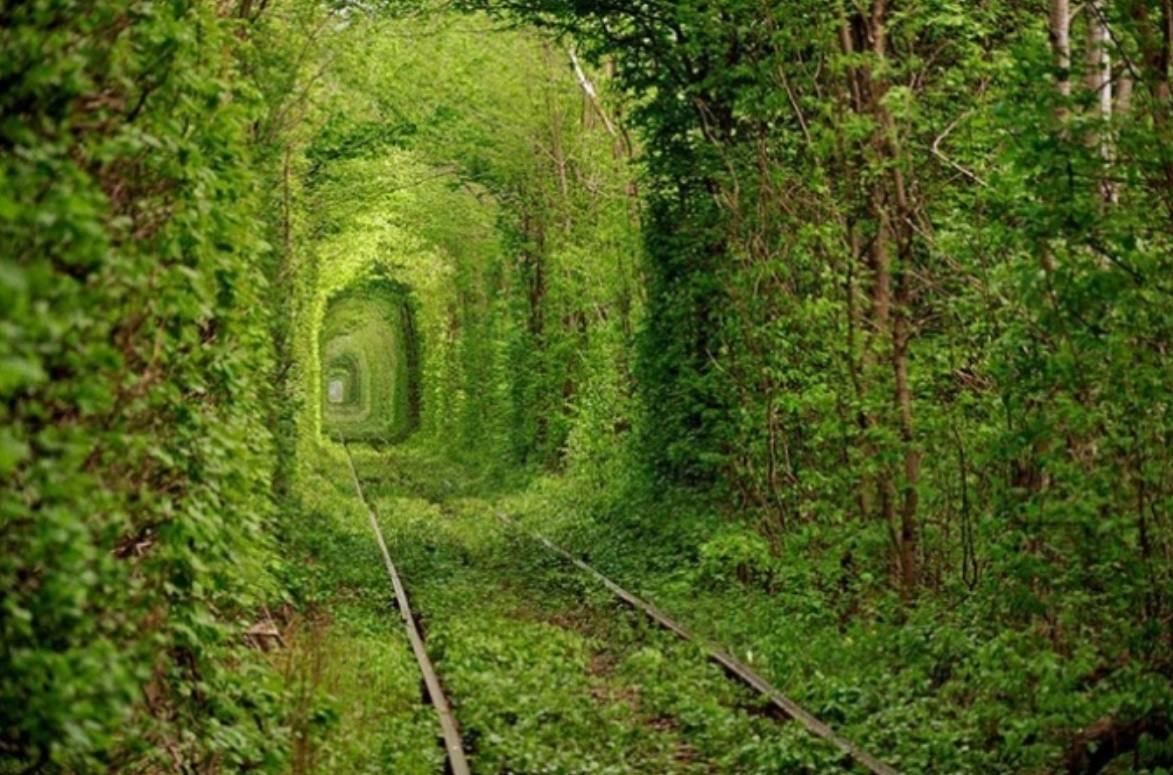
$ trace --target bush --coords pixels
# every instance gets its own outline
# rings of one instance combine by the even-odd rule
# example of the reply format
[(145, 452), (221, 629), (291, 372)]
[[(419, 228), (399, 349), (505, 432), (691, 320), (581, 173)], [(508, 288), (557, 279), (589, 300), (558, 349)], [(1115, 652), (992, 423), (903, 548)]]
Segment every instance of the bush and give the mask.
[(775, 576), (774, 562), (767, 543), (760, 534), (743, 527), (723, 530), (701, 545), (699, 552), (698, 581), (705, 582), (714, 581), (724, 583), (737, 582), (746, 585), (768, 587)]

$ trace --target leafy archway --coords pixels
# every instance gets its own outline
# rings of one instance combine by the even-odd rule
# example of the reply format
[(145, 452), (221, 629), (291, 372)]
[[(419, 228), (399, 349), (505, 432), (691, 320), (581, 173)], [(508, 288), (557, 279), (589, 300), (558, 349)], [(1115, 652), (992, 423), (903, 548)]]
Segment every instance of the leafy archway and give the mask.
[(322, 381), (320, 388), (326, 399), (321, 401), (323, 434), (348, 440), (398, 441), (409, 435), (418, 427), (420, 418), (420, 344), (417, 338), (414, 306), (409, 290), (403, 285), (380, 276), (375, 276), (343, 289), (331, 297), (326, 307), (319, 336)]

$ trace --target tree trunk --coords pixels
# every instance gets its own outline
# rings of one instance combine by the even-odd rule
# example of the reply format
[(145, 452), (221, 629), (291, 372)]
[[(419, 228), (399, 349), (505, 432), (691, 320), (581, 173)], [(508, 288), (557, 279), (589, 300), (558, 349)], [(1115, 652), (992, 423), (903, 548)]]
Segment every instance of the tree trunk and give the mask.
[(1086, 56), (1087, 68), (1085, 75), (1085, 82), (1089, 91), (1096, 96), (1096, 116), (1104, 121), (1111, 117), (1112, 105), (1111, 61), (1108, 49), (1108, 31), (1103, 18), (1102, 0), (1090, 0), (1086, 11), (1088, 15)]
[[(883, 102), (890, 85), (871, 65), (862, 65), (849, 71), (849, 88), (854, 109), (873, 118), (876, 128), (870, 140), (870, 151), (888, 171), (871, 182), (866, 208), (876, 229), (866, 252), (870, 276), (869, 343), (865, 344), (863, 378), (884, 352), (893, 376), (892, 407), (898, 429), (903, 472), (886, 465), (877, 473), (876, 484), (880, 515), (889, 527), (902, 594), (911, 596), (919, 582), (919, 557), (918, 492), (921, 456), (916, 446), (913, 418), (913, 401), (909, 378), (909, 346), (912, 334), (911, 316), (912, 288), (908, 265), (913, 257), (910, 222), (915, 214), (899, 162), (903, 155), (894, 119)], [(846, 55), (869, 49), (876, 62), (886, 59), (886, 0), (873, 0), (868, 15), (843, 16), (840, 38)]]
[(913, 418), (913, 401), (909, 382), (908, 347), (911, 336), (909, 320), (911, 301), (910, 279), (906, 267), (900, 274), (897, 284), (897, 300), (893, 323), (892, 363), (895, 382), (895, 399), (899, 414), (900, 436), (904, 451), (904, 478), (900, 522), (900, 561), (902, 588), (905, 594), (912, 594), (919, 582), (918, 554), (919, 536), (918, 512), (919, 496), (918, 488), (921, 462), (921, 454), (917, 446)]
[(1050, 34), (1057, 72), (1056, 76), (1058, 91), (1062, 97), (1067, 98), (1071, 97), (1071, 84), (1070, 80), (1071, 60), (1070, 25), (1071, 18), (1069, 4), (1069, 0), (1051, 0), (1050, 23)]

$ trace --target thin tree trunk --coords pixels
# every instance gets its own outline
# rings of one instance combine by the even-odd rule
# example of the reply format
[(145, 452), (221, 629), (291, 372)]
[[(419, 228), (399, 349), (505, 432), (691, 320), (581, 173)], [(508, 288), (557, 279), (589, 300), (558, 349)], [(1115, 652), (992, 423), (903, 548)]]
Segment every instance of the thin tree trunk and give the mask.
[(599, 100), (597, 91), (582, 67), (574, 49), (569, 47), (568, 55), (579, 84), (586, 98), (605, 127), (608, 133), (614, 137), (619, 136), (614, 124)]
[[(918, 513), (921, 455), (916, 445), (913, 417), (913, 400), (909, 380), (909, 347), (912, 330), (910, 320), (912, 301), (910, 265), (912, 259), (911, 236), (907, 223), (914, 215), (905, 178), (899, 164), (895, 164), (886, 179), (891, 190), (876, 200), (879, 226), (875, 241), (877, 300), (883, 302), (878, 311), (877, 324), (888, 333), (894, 384), (894, 407), (897, 414), (903, 461), (903, 478), (899, 519), (899, 561), (902, 594), (911, 596), (920, 582)], [(878, 122), (877, 152), (882, 156), (897, 162), (903, 155), (893, 118), (883, 101), (889, 85), (883, 81), (872, 81), (872, 110)], [(872, 50), (879, 61), (886, 57), (886, 5), (884, 0), (873, 0), (870, 24)], [(885, 486), (886, 516), (895, 527), (894, 488), (890, 478)], [(897, 248), (898, 269), (894, 271), (891, 250)], [(895, 281), (895, 305), (891, 301)]]
[(1096, 116), (1103, 120), (1110, 119), (1112, 112), (1112, 90), (1110, 54), (1108, 50), (1108, 31), (1104, 22), (1102, 4), (1101, 0), (1089, 0), (1088, 14), (1086, 56), (1087, 68), (1085, 75), (1085, 82), (1090, 92), (1096, 96)]
[(1113, 114), (1120, 116), (1126, 116), (1131, 112), (1132, 95), (1134, 84), (1132, 76), (1125, 70), (1118, 78), (1114, 92), (1114, 103)]
[(1058, 91), (1062, 97), (1067, 98), (1071, 97), (1070, 69), (1071, 71), (1070, 13), (1069, 0), (1051, 0), (1050, 23), (1050, 34), (1057, 70), (1056, 78)]
[(910, 595), (919, 583), (918, 555), (919, 533), (918, 515), (921, 454), (916, 443), (913, 415), (913, 401), (909, 381), (909, 366), (908, 349), (911, 336), (909, 321), (911, 295), (909, 274), (906, 266), (898, 278), (896, 306), (893, 318), (893, 337), (892, 360), (895, 382), (895, 398), (899, 413), (900, 435), (904, 451), (904, 485), (900, 517), (900, 541), (902, 586), (905, 593)]
[(1099, 188), (1100, 197), (1107, 203), (1116, 199), (1115, 186), (1110, 182), (1111, 174), (1109, 169), (1114, 153), (1111, 135), (1106, 124), (1112, 117), (1113, 97), (1110, 54), (1108, 50), (1109, 37), (1103, 14), (1102, 0), (1088, 0), (1086, 11), (1088, 16), (1087, 30), (1085, 86), (1095, 98), (1093, 110), (1097, 122), (1090, 131), (1087, 140), (1090, 147), (1097, 148), (1104, 162)]
[(1170, 62), (1173, 51), (1173, 0), (1162, 0), (1161, 7), (1161, 27), (1159, 51), (1155, 63), (1158, 76), (1155, 94), (1163, 109), (1167, 111), (1171, 95), (1170, 80)]

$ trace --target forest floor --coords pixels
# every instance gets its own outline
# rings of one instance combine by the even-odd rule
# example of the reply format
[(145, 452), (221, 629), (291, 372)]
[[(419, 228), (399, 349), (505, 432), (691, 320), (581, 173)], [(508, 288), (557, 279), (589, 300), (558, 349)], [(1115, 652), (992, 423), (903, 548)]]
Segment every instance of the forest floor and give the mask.
[[(1139, 667), (1105, 672), (1091, 643), (1058, 655), (1035, 630), (1000, 628), (980, 602), (943, 607), (927, 596), (910, 612), (884, 591), (883, 570), (843, 565), (843, 547), (796, 530), (765, 567), (747, 575), (731, 570), (744, 560), (713, 552), (703, 536), (732, 535), (727, 519), (696, 499), (639, 504), (590, 501), (562, 477), (503, 477), (465, 467), (412, 442), (388, 448), (352, 447), (366, 498), (375, 511), (461, 728), (473, 772), (714, 772), (747, 773), (844, 771), (852, 766), (827, 744), (770, 711), (761, 698), (725, 676), (696, 646), (679, 641), (615, 599), (597, 582), (539, 544), (525, 530), (539, 530), (709, 641), (728, 650), (859, 747), (905, 772), (1040, 772), (1053, 770), (1071, 736), (1136, 692), (1155, 691), (1161, 684)], [(330, 456), (306, 488), (306, 512), (287, 538), (294, 551), (286, 571), (298, 612), (286, 627), (289, 647), (274, 655), (296, 695), (294, 772), (433, 773), (444, 765), (438, 722), (427, 702), (364, 505), (356, 493), (344, 458)], [(521, 523), (522, 529), (501, 522), (502, 512)]]
[[(757, 772), (837, 769), (838, 753), (785, 719), (779, 719), (761, 697), (727, 678), (695, 645), (683, 643), (620, 603), (596, 582), (497, 517), (498, 511), (519, 505), (453, 465), (408, 447), (379, 452), (360, 446), (354, 460), (368, 500), (374, 508), (455, 713), (474, 772)], [(419, 681), (369, 525), (347, 476), (335, 470), (322, 483), (323, 504), (336, 503), (332, 515), (322, 514), (298, 539), (306, 561), (294, 564), (297, 584), (314, 606), (293, 625), (292, 646), (278, 658), (300, 692), (294, 770), (304, 772), (438, 772), (443, 758), (432, 708), (421, 700)]]

